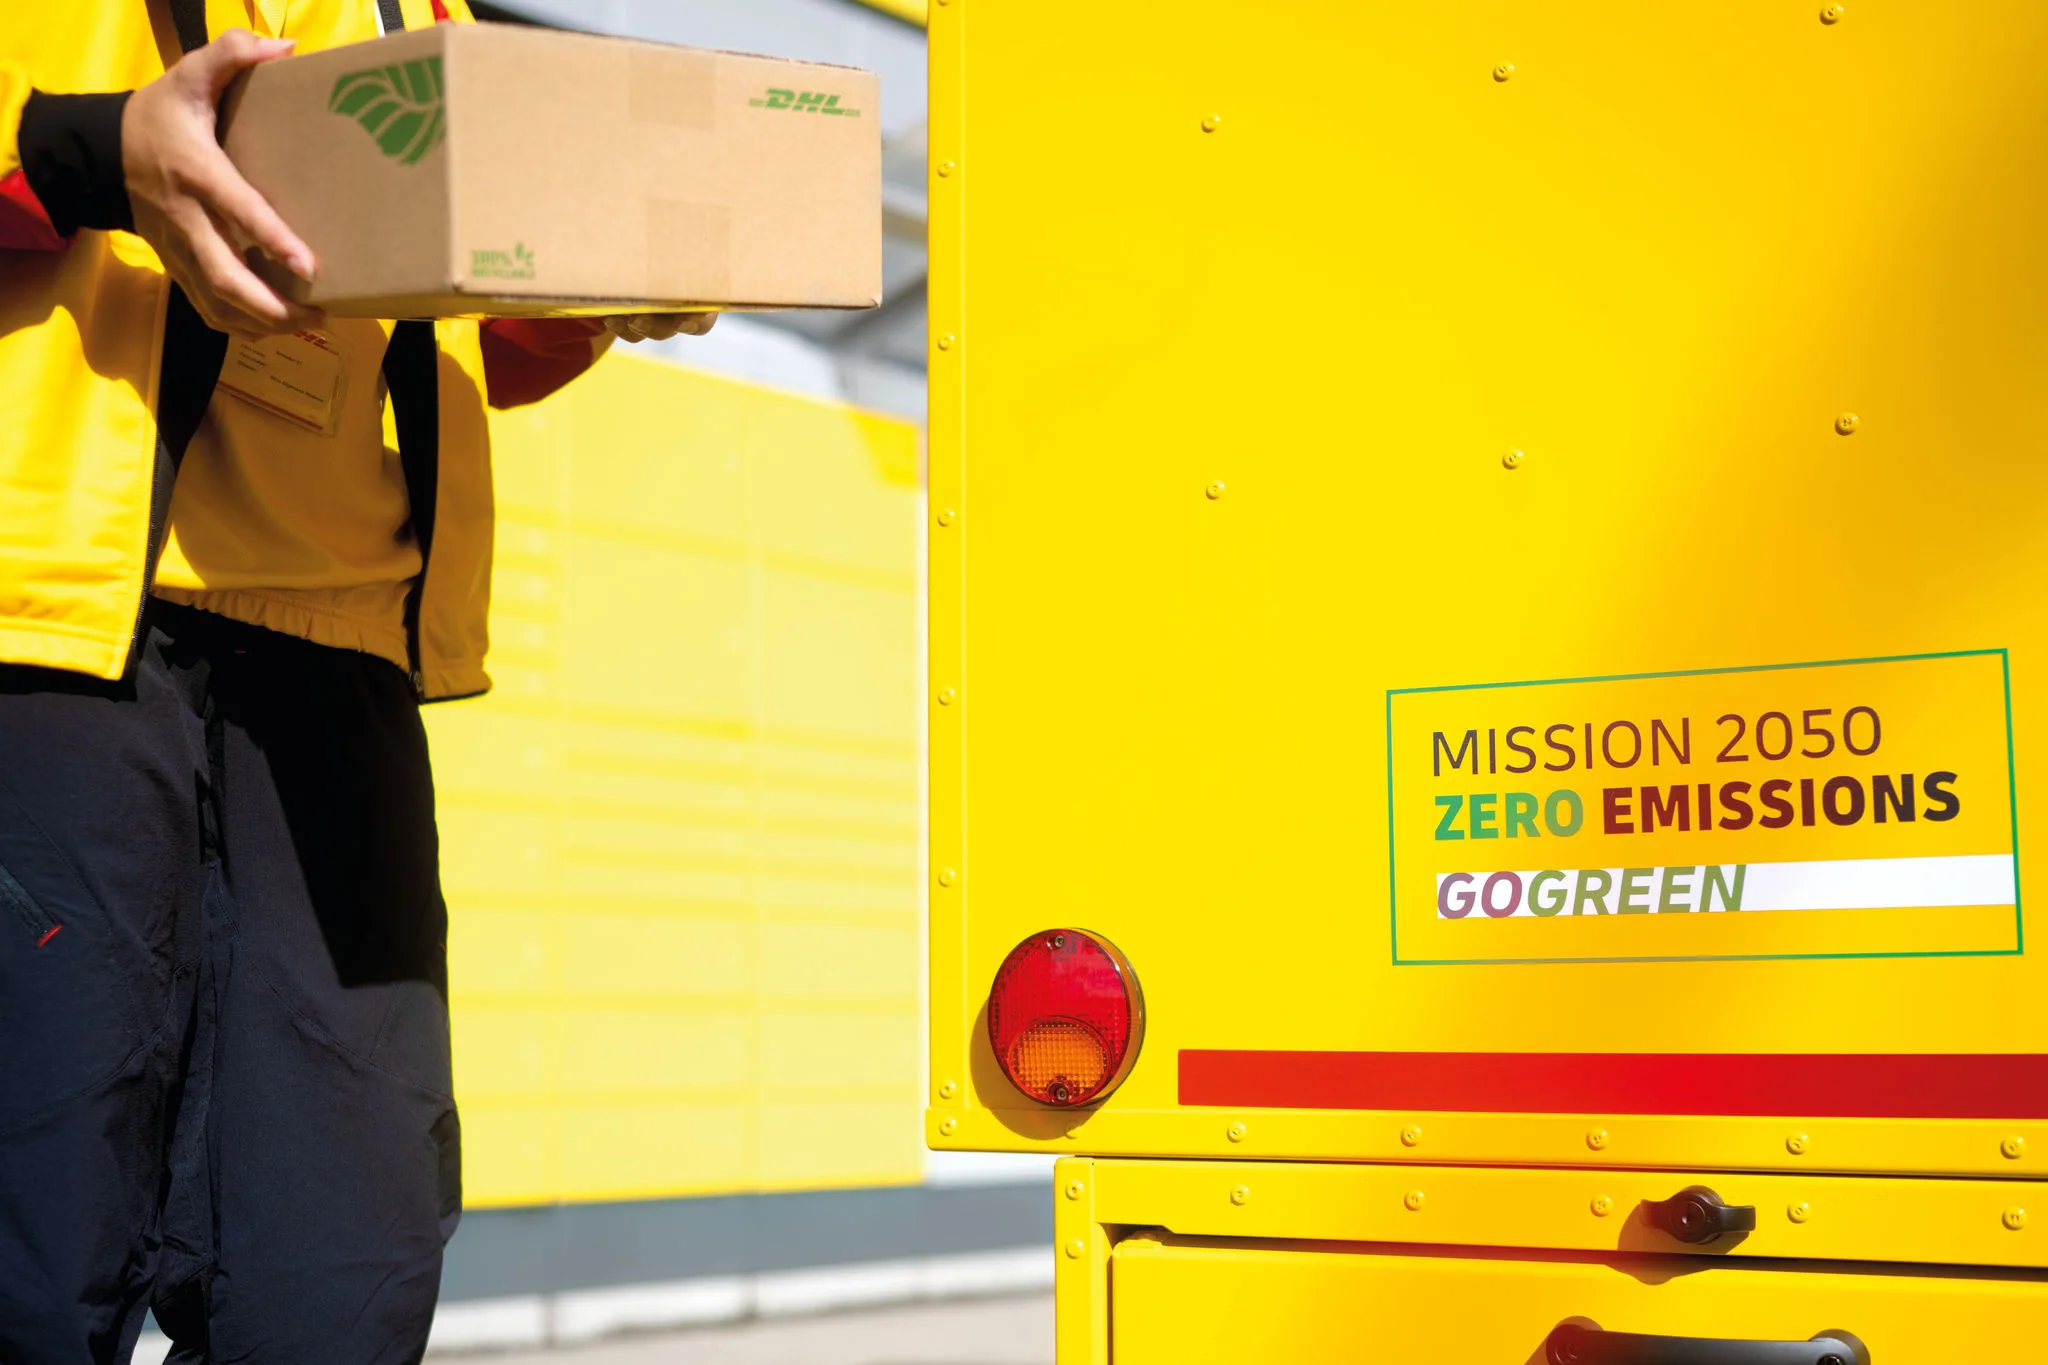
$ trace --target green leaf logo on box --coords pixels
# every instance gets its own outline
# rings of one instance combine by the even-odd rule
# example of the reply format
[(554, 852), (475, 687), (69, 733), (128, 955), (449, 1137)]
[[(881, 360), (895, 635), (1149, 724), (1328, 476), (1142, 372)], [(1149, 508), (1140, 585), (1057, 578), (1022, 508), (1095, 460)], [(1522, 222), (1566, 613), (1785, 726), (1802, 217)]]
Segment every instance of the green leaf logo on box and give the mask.
[(330, 98), (330, 112), (352, 119), (373, 137), (386, 156), (406, 165), (416, 165), (445, 139), (441, 58), (430, 58), (351, 73), (337, 80)]
[(795, 112), (859, 118), (862, 111), (839, 105), (840, 96), (775, 88), (767, 91), (765, 97), (751, 100), (751, 107), (791, 111)]

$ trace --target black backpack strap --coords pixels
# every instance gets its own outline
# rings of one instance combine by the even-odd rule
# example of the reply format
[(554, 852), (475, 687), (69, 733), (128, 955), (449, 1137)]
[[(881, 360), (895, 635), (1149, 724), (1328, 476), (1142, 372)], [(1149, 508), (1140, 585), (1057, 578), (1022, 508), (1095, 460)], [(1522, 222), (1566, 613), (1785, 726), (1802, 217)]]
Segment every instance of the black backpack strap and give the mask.
[[(207, 326), (180, 287), (170, 285), (158, 387), (157, 436), (152, 475), (151, 504), (144, 564), (144, 582), (129, 659), (130, 670), (140, 657), (149, 598), (168, 525), (170, 506), (177, 475), (190, 442), (208, 408), (227, 352), (228, 336)], [(188, 52), (208, 42), (204, 0), (168, 0), (171, 15), (181, 48)]]
[[(179, 286), (171, 285), (158, 393), (159, 475), (167, 458), (172, 478), (211, 401), (215, 383), (226, 356), (229, 337), (206, 326)], [(209, 42), (204, 0), (169, 0), (173, 22), (182, 48), (187, 53)], [(167, 507), (170, 494), (169, 479), (159, 478), (156, 498)], [(162, 517), (152, 517), (152, 548), (160, 544), (158, 530)]]
[(207, 44), (209, 40), (205, 0), (169, 0), (173, 24), (182, 50), (188, 53)]
[[(407, 320), (396, 323), (383, 366), (392, 405), (402, 472), (410, 502), (410, 522), (421, 557), (422, 570), (408, 590), (403, 610), (412, 685), (419, 700), (427, 700), (421, 637), (421, 617), (438, 501), (439, 463), (439, 353), (434, 323), (426, 320)], [(400, 0), (376, 0), (386, 35), (406, 30)]]
[(399, 446), (401, 467), (410, 503), (410, 522), (423, 567), (407, 592), (402, 615), (407, 636), (411, 676), (416, 695), (425, 701), (425, 678), (420, 636), (422, 607), (438, 499), (440, 413), (439, 404), (438, 345), (432, 321), (410, 320), (396, 323), (383, 363)]
[[(204, 0), (170, 0), (173, 22), (182, 48), (186, 53), (209, 42)], [(386, 34), (404, 31), (405, 24), (399, 0), (376, 0)]]
[(170, 285), (158, 387), (157, 424), (142, 590), (129, 659), (130, 670), (138, 660), (145, 635), (147, 607), (167, 532), (172, 496), (184, 455), (210, 403), (227, 354), (229, 335), (209, 328), (179, 286)]
[[(169, 0), (174, 27), (183, 50), (188, 52), (207, 43), (209, 39), (204, 0)], [(406, 27), (399, 0), (376, 0), (386, 34), (404, 31)]]
[[(439, 450), (439, 354), (434, 324), (424, 319), (397, 322), (383, 364), (390, 396), (402, 470), (410, 505), (410, 522), (421, 557), (422, 570), (408, 590), (403, 610), (412, 684), (417, 698), (427, 700), (421, 637), (421, 616), (438, 500)], [(386, 35), (406, 30), (400, 0), (376, 0)]]

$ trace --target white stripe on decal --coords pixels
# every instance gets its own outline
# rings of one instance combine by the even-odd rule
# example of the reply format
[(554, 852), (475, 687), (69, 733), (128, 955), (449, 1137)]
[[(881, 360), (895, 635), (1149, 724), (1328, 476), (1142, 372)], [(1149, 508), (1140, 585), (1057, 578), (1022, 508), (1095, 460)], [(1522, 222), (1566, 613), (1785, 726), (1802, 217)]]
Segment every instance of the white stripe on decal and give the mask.
[[(2017, 901), (2015, 858), (2002, 854), (1672, 867), (1669, 882), (1674, 909), (1699, 910), (1707, 887), (1709, 866), (1715, 870), (1710, 910), (1720, 914), (1741, 866), (1739, 909), (1744, 912), (2014, 905)], [(1531, 883), (1542, 869), (1514, 871), (1492, 885), (1492, 914), (1480, 898), (1496, 872), (1438, 872), (1439, 918), (1477, 919), (1538, 916), (1529, 903)], [(1666, 868), (1658, 865), (1632, 883), (1631, 905), (1655, 912), (1666, 885)], [(1563, 880), (1547, 879), (1540, 891), (1547, 903), (1562, 891), (1566, 901), (1555, 913), (1570, 917), (1582, 883), (1582, 869), (1563, 869)], [(1605, 913), (1618, 913), (1625, 868), (1583, 869), (1607, 875), (1607, 889), (1591, 904), (1602, 904)], [(1460, 876), (1471, 879), (1446, 890), (1446, 881)], [(1598, 877), (1583, 882), (1588, 893), (1598, 890)], [(1470, 896), (1469, 909), (1458, 911)]]

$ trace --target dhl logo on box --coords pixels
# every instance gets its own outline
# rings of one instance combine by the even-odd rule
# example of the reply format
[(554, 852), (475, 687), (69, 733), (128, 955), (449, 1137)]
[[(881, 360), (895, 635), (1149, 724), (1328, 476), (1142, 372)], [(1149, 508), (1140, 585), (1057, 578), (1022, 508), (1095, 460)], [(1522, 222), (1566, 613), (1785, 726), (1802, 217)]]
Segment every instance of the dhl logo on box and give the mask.
[(1601, 678), (1395, 690), (1387, 698), (1393, 959), (1401, 963), (2017, 953), (2022, 946), (2006, 655), (1996, 651)]

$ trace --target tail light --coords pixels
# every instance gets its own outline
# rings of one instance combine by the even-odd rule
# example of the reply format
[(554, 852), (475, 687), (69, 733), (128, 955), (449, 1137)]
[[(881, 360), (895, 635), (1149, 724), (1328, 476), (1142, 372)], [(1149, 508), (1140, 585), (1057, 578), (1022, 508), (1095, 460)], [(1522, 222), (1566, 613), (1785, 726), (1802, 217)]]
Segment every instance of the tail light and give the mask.
[(989, 1037), (998, 1063), (1009, 1080), (1031, 1100), (1067, 1109), (1106, 1098), (1127, 1076), (1143, 1043), (1144, 1015), (1142, 991), (1126, 957), (1104, 938), (1076, 929), (1053, 929), (1028, 937), (1007, 956), (996, 974), (987, 1011)]

